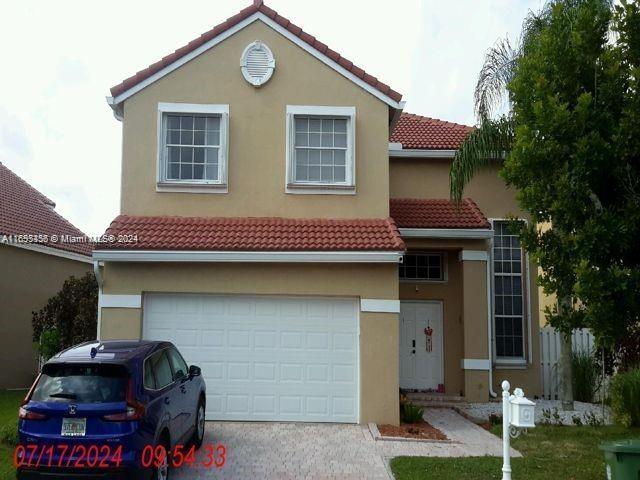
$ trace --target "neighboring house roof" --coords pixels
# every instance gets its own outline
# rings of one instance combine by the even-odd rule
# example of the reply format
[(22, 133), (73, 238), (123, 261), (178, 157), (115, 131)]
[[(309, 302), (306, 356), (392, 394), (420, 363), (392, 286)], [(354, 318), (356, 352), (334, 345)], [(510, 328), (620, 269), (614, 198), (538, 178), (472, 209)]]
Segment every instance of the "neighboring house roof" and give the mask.
[[(69, 222), (55, 211), (55, 203), (34, 188), (0, 162), (0, 235), (55, 235), (59, 238), (64, 235), (72, 237), (85, 237), (85, 234)], [(41, 244), (48, 247), (89, 256), (93, 245), (86, 243), (77, 243), (55, 242), (49, 241)]]
[(187, 217), (163, 216), (136, 216), (120, 215), (113, 220), (105, 235), (137, 235), (137, 243), (104, 243), (99, 249), (146, 250), (196, 250), (219, 251), (393, 251), (404, 250), (405, 246), (392, 219), (309, 219), (253, 218)]
[(231, 29), (254, 14), (259, 13), (274, 21), (278, 25), (325, 57), (379, 92), (396, 102), (400, 102), (402, 95), (363, 70), (317, 39), (289, 21), (264, 4), (262, 0), (255, 0), (253, 4), (213, 28), (174, 52), (166, 56), (159, 61), (138, 72), (121, 83), (111, 88), (111, 94), (116, 98), (176, 62), (193, 53), (203, 53), (194, 51), (200, 48), (205, 48), (207, 43)]
[(473, 127), (408, 113), (402, 113), (390, 138), (390, 143), (400, 143), (404, 149), (447, 150), (457, 150), (467, 136), (473, 129)]
[(399, 228), (439, 228), (454, 229), (459, 228), (470, 229), (488, 229), (490, 225), (487, 219), (473, 200), (466, 198), (458, 206), (452, 201), (444, 199), (390, 199), (390, 213)]

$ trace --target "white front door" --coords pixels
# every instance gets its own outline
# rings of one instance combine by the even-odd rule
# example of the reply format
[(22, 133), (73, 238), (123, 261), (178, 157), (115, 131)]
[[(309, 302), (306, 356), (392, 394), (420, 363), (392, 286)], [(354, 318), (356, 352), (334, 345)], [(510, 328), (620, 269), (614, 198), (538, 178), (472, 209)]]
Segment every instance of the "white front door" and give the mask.
[(200, 365), (206, 384), (206, 415), (208, 420), (339, 422), (358, 423), (358, 377), (359, 305), (356, 299), (264, 296), (175, 294), (146, 294), (144, 304), (143, 339), (172, 341), (189, 364)]
[(401, 302), (400, 325), (400, 387), (408, 389), (427, 390), (437, 391), (444, 383), (443, 368), (443, 314), (442, 303), (438, 301), (413, 301), (409, 302)]

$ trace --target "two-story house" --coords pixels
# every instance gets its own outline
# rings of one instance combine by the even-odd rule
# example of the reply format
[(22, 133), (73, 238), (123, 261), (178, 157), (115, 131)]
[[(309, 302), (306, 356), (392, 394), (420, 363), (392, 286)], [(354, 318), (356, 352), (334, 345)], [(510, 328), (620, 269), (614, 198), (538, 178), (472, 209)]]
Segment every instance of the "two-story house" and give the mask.
[(192, 364), (200, 365), (207, 383), (207, 419), (398, 423), (398, 388), (437, 392), (486, 401), (504, 377), (534, 394), (539, 391), (537, 298), (533, 273), (514, 236), (509, 234), (503, 219), (518, 212), (514, 195), (491, 170), (473, 180), (459, 209), (448, 200), (448, 173), (454, 152), (471, 128), (404, 113), (401, 95), (257, 0), (249, 7), (112, 89), (108, 102), (123, 125), (121, 212), (108, 229), (106, 241), (93, 254), (101, 290), (98, 335), (101, 339), (134, 338), (171, 340)]

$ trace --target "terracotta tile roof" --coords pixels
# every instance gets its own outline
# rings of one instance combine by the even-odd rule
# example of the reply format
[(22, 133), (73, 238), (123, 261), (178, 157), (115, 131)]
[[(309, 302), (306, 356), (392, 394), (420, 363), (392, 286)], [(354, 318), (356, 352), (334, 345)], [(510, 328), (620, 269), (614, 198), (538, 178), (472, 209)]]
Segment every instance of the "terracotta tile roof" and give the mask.
[(113, 220), (105, 235), (137, 234), (137, 243), (106, 243), (101, 245), (100, 249), (173, 250), (246, 251), (337, 251), (386, 250), (393, 251), (404, 250), (404, 244), (392, 219), (310, 219), (254, 218), (186, 217), (158, 216), (136, 216), (120, 215)]
[(391, 143), (401, 143), (404, 149), (415, 149), (454, 150), (458, 149), (465, 138), (473, 129), (473, 127), (440, 120), (408, 113), (402, 113), (390, 139)]
[(401, 101), (402, 95), (363, 70), (317, 39), (289, 21), (267, 6), (261, 0), (257, 0), (250, 6), (245, 8), (235, 15), (229, 18), (177, 50), (125, 80), (121, 83), (111, 88), (111, 94), (115, 97), (123, 93), (204, 44), (257, 12), (262, 13), (299, 38), (374, 88), (397, 102)]
[(399, 228), (446, 228), (450, 229), (461, 228), (491, 228), (488, 220), (472, 199), (464, 199), (459, 207), (449, 200), (443, 199), (390, 199), (390, 213)]
[[(76, 237), (84, 237), (84, 233), (70, 223), (55, 211), (55, 203), (42, 194), (6, 167), (0, 162), (0, 235), (55, 235), (59, 238), (64, 235)], [(50, 241), (42, 244), (49, 247), (90, 256), (92, 245), (85, 243), (71, 243), (55, 242)]]

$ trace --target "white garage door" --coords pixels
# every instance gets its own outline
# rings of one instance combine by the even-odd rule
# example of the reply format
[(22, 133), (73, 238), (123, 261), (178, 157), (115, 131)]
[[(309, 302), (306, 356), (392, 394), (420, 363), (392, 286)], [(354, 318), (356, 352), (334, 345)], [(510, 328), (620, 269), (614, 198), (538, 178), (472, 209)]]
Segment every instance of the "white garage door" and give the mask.
[(358, 302), (352, 299), (153, 294), (145, 296), (143, 330), (143, 339), (169, 340), (176, 345), (188, 363), (201, 366), (207, 386), (207, 420), (222, 420), (341, 422), (357, 423), (358, 417)]

